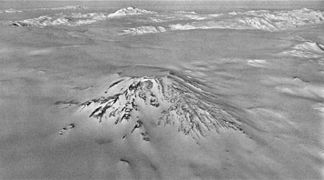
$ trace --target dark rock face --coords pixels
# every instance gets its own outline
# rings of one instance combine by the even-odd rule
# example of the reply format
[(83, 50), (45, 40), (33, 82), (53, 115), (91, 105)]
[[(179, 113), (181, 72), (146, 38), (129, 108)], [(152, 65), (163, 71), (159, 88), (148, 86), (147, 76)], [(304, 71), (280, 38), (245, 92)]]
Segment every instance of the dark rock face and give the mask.
[(68, 124), (66, 127), (65, 127), (60, 130), (59, 133), (61, 135), (62, 135), (67, 131), (71, 129), (75, 128), (75, 124), (73, 123)]
[(131, 134), (136, 130), (140, 130), (140, 134), (143, 136), (143, 140), (150, 141), (149, 134), (145, 127), (145, 122), (149, 121), (157, 126), (173, 126), (180, 132), (191, 137), (196, 140), (207, 135), (207, 132), (212, 131), (219, 133), (223, 130), (229, 129), (237, 131), (243, 131), (240, 127), (240, 122), (220, 105), (216, 103), (216, 97), (211, 93), (204, 90), (203, 85), (188, 76), (180, 75), (170, 72), (166, 74), (132, 77), (125, 77), (114, 82), (110, 85), (104, 95), (98, 98), (92, 99), (81, 104), (81, 111), (89, 112), (89, 118), (97, 118), (99, 123), (103, 121), (112, 121), (115, 125), (125, 123), (133, 127), (130, 131), (125, 134), (122, 138), (124, 138)]
[(26, 27), (31, 26), (29, 24), (19, 21), (14, 21), (16, 22), (12, 22), (11, 25), (17, 27)]

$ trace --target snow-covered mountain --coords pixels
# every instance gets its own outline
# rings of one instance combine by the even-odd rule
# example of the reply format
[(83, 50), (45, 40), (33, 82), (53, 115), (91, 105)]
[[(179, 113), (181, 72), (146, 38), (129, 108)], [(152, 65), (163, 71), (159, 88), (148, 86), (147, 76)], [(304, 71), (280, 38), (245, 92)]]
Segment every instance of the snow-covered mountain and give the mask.
[[(129, 77), (124, 77), (112, 83), (102, 95), (87, 101), (80, 104), (80, 110), (86, 113), (88, 117), (97, 119), (99, 123), (105, 121), (114, 122), (118, 129), (119, 125), (127, 127), (125, 132), (121, 138), (124, 138), (138, 129), (142, 132), (143, 139), (149, 139), (149, 133), (147, 133), (148, 124), (154, 124), (154, 126), (173, 126), (176, 130), (197, 140), (211, 133), (221, 133), (222, 131), (231, 130), (243, 132), (238, 119), (225, 110), (225, 105), (217, 101), (217, 97), (211, 93), (205, 90), (204, 85), (188, 76), (170, 71), (164, 71), (153, 75)], [(59, 132), (64, 135), (64, 131), (74, 128), (74, 124), (70, 124)]]

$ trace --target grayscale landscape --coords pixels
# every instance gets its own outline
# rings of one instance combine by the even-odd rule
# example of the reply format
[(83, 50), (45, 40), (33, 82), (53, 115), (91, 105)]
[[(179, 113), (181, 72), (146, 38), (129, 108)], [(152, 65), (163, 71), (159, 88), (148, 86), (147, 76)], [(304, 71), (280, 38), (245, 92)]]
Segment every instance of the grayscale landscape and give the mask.
[(324, 146), (323, 142), (324, 100), (324, 1), (261, 1), (97, 1), (0, 1), (0, 180), (104, 180), (151, 179), (174, 180), (188, 179), (235, 180), (242, 179), (253, 180), (319, 180), (324, 178)]

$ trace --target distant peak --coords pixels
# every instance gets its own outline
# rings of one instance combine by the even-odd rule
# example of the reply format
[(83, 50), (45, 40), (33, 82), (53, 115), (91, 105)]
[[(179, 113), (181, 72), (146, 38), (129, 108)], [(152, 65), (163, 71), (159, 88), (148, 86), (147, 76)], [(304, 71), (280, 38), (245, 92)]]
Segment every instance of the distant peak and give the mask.
[(123, 8), (118, 10), (113, 13), (112, 13), (107, 16), (111, 18), (114, 17), (118, 17), (129, 16), (145, 14), (151, 14), (156, 13), (156, 12), (143, 9), (139, 9), (139, 8), (132, 6), (128, 6), (130, 7)]

